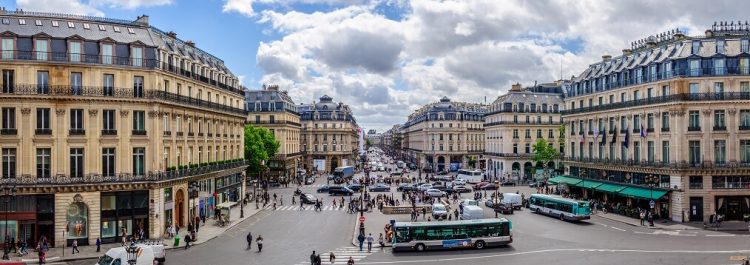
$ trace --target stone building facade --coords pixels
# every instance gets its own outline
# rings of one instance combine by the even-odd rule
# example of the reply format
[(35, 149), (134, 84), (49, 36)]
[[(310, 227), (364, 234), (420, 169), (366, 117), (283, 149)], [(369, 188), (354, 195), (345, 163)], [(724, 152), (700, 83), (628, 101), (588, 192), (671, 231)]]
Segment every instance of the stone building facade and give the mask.
[(308, 173), (332, 173), (336, 167), (347, 166), (359, 166), (358, 146), (360, 129), (349, 106), (341, 102), (335, 103), (331, 97), (324, 95), (316, 102), (312, 104), (302, 104), (298, 106), (302, 125), (300, 146), (303, 156), (302, 168)]

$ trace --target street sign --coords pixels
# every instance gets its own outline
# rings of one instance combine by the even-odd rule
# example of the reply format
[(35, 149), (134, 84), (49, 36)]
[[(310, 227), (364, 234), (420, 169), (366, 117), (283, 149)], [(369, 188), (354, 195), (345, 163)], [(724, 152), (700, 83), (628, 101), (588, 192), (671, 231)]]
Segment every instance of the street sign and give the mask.
[(360, 222), (365, 222), (365, 217), (363, 216), (362, 215), (359, 219)]
[(655, 202), (654, 200), (650, 200), (649, 203), (651, 209), (652, 207), (652, 210), (655, 206)]

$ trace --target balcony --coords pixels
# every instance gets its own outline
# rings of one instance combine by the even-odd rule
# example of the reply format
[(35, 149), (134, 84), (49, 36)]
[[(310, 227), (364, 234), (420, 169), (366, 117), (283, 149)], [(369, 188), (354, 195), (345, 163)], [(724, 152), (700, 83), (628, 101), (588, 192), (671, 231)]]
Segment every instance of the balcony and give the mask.
[(641, 129), (640, 131), (640, 128), (635, 128), (631, 131), (634, 133), (640, 133)]
[(593, 135), (593, 131), (588, 131), (587, 134), (589, 135)]
[(213, 134), (212, 133), (208, 133), (207, 136), (208, 137), (213, 137)]
[(171, 136), (171, 134), (172, 136), (171, 131), (164, 131), (163, 134), (165, 136)]
[(177, 138), (178, 137), (182, 137), (183, 136), (183, 132), (179, 131), (177, 132), (176, 133)]
[(35, 129), (35, 135), (50, 135), (52, 134), (52, 130), (50, 129)]
[(198, 137), (203, 137), (204, 135), (204, 133), (200, 132), (198, 133)]
[(690, 132), (695, 131), (701, 131), (701, 127), (697, 126), (690, 126), (686, 129)]
[(713, 131), (726, 131), (726, 126), (714, 126), (713, 129)]
[(646, 98), (595, 106), (585, 107), (562, 111), (562, 115), (568, 115), (610, 110), (629, 108), (668, 103), (690, 102), (707, 101), (747, 100), (750, 100), (750, 93), (744, 92), (725, 92), (723, 93), (689, 93), (673, 94), (665, 96)]
[(739, 128), (739, 130), (750, 130), (750, 125), (740, 125)]
[(31, 175), (24, 175), (0, 179), (0, 185), (12, 185), (28, 187), (43, 186), (64, 186), (84, 184), (128, 184), (136, 182), (158, 182), (182, 179), (214, 172), (242, 167), (247, 165), (245, 161), (241, 160), (234, 160), (220, 161), (188, 166), (182, 166), (181, 168), (173, 167), (165, 171), (150, 171), (143, 175), (135, 175), (131, 173), (121, 173), (110, 176), (103, 176), (100, 174), (90, 174), (83, 176), (71, 176), (63, 174), (47, 177), (42, 177)]
[(670, 128), (668, 127), (664, 128), (661, 128), (661, 132), (670, 132)]
[(194, 135), (194, 133), (192, 132), (188, 132), (188, 137), (193, 137)]
[(70, 129), (69, 131), (69, 135), (74, 135), (76, 136), (85, 135), (85, 129)]
[(132, 133), (132, 135), (137, 136), (145, 136), (147, 135), (147, 131), (145, 130), (133, 130)]
[(690, 182), (689, 185), (689, 189), (703, 189), (703, 183), (701, 182)]
[(65, 97), (93, 97), (123, 99), (142, 99), (146, 101), (162, 101), (170, 103), (186, 105), (191, 107), (211, 110), (225, 112), (232, 114), (245, 116), (245, 109), (236, 108), (220, 104), (199, 99), (154, 89), (149, 89), (145, 91), (137, 93), (130, 88), (93, 87), (63, 86), (49, 86), (49, 90), (39, 91), (37, 86), (33, 84), (18, 84), (11, 89), (8, 93), (0, 93), (0, 96), (14, 95), (23, 96)]
[(112, 136), (117, 135), (117, 130), (115, 129), (103, 129), (101, 132), (102, 135), (105, 136)]
[(628, 130), (626, 129), (622, 129), (621, 128), (620, 133), (624, 133), (623, 134), (628, 132)]
[(646, 131), (647, 132), (651, 133), (654, 132), (654, 128), (647, 128)]
[(5, 129), (0, 129), (0, 135), (17, 135), (17, 129), (13, 128), (3, 128)]

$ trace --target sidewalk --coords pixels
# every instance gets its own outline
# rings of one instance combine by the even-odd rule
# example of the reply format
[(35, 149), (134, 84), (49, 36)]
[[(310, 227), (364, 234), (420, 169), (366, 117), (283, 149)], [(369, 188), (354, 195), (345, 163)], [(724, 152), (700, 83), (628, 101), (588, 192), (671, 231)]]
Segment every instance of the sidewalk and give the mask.
[[(384, 229), (385, 225), (389, 223), (391, 219), (399, 222), (410, 221), (410, 214), (392, 214), (386, 215), (377, 210), (373, 210), (373, 212), (365, 212), (364, 217), (366, 218), (365, 225), (365, 236), (370, 233), (372, 233), (372, 235), (375, 240), (374, 244), (378, 245), (377, 241), (379, 234), (383, 233), (384, 240), (386, 235)], [(358, 248), (359, 245), (357, 238), (359, 234), (359, 226), (360, 222), (358, 221), (359, 213), (356, 213), (357, 221), (354, 222), (352, 238), (352, 244)], [(392, 243), (386, 241), (385, 244), (386, 247), (390, 247)]]
[[(214, 238), (263, 209), (256, 210), (253, 203), (250, 203), (245, 206), (244, 218), (239, 218), (240, 214), (240, 206), (234, 207), (230, 210), (231, 223), (223, 227), (215, 226), (215, 219), (207, 219), (205, 226), (201, 223), (197, 237), (197, 241), (191, 243), (191, 245), (204, 243)], [(97, 259), (112, 247), (121, 247), (120, 243), (101, 244), (101, 252), (96, 252), (96, 245), (86, 246), (79, 246), (80, 253), (72, 254), (72, 247), (65, 247), (63, 257), (63, 249), (59, 247), (50, 249), (47, 253), (47, 263), (88, 259)], [(38, 253), (32, 249), (28, 249), (29, 254), (19, 258), (16, 253), (10, 253), (11, 261), (21, 261), (27, 264), (38, 264)], [(180, 247), (184, 247), (184, 237), (187, 233), (187, 228), (180, 228)], [(173, 243), (173, 238), (162, 240), (166, 249), (170, 249), (174, 248)]]
[(671, 221), (659, 220), (654, 221), (654, 226), (641, 226), (639, 219), (632, 218), (612, 213), (604, 213), (598, 212), (595, 216), (633, 226), (652, 229), (675, 230), (701, 230), (726, 231), (733, 231), (738, 232), (743, 231), (748, 231), (748, 224), (744, 222), (740, 221), (723, 222), (720, 228), (712, 227), (711, 226), (704, 228), (704, 224), (699, 222), (683, 223), (679, 223)]

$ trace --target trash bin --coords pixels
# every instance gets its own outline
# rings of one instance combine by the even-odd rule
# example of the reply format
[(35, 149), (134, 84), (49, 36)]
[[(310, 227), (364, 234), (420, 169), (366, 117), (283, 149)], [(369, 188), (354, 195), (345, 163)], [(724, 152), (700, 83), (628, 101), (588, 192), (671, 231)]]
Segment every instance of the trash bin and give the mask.
[(180, 238), (179, 235), (175, 235), (174, 240), (174, 247), (178, 247), (180, 242)]

